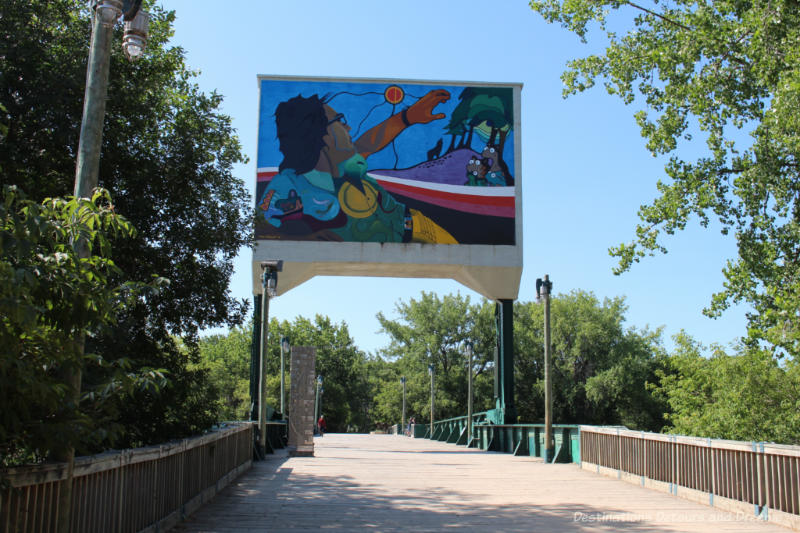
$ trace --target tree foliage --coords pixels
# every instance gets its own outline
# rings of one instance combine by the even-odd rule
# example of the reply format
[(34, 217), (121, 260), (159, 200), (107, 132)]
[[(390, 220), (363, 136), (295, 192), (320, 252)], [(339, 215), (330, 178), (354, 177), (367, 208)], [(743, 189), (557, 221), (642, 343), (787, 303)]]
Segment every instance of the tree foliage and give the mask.
[(226, 335), (218, 334), (202, 337), (199, 342), (199, 366), (207, 370), (209, 380), (214, 386), (217, 395), (216, 402), (218, 417), (222, 420), (247, 420), (250, 416), (250, 375), (252, 328), (252, 322), (246, 326), (232, 328)]
[[(345, 323), (334, 324), (327, 316), (316, 315), (313, 320), (303, 317), (297, 317), (291, 322), (282, 322), (272, 321), (270, 329), (270, 352), (269, 363), (270, 373), (274, 376), (279, 376), (280, 338), (284, 335), (288, 337), (292, 346), (312, 346), (317, 348), (316, 371), (323, 379), (320, 409), (327, 422), (328, 431), (344, 432), (350, 429), (367, 430), (369, 425), (368, 419), (371, 406), (371, 397), (368, 391), (368, 378), (366, 370), (366, 355), (358, 349)], [(279, 380), (275, 380), (269, 394), (269, 399), (272, 405), (279, 406)], [(287, 384), (287, 403), (289, 397)], [(287, 373), (289, 368), (287, 359)]]
[[(214, 422), (213, 392), (205, 382), (205, 372), (191, 365), (197, 357), (197, 332), (204, 328), (242, 322), (247, 305), (231, 297), (228, 287), (233, 270), (233, 258), (251, 239), (251, 205), (244, 183), (233, 175), (233, 165), (247, 161), (228, 117), (220, 113), (221, 95), (201, 93), (184, 61), (184, 50), (169, 45), (175, 15), (147, 1), (145, 7), (152, 13), (149, 39), (144, 57), (132, 64), (121, 53), (122, 27), (117, 24), (112, 41), (110, 76), (99, 175), (100, 185), (111, 192), (117, 213), (122, 213), (139, 232), (115, 245), (112, 258), (118, 270), (109, 274), (112, 285), (125, 281), (147, 282), (156, 274), (172, 281), (160, 292), (130, 304), (111, 327), (88, 341), (89, 350), (109, 357), (130, 358), (137, 366), (169, 369), (171, 383), (158, 398), (150, 392), (118, 405), (119, 419), (133, 432), (125, 443), (154, 443), (185, 436)], [(55, 0), (47, 2), (5, 0), (0, 18), (0, 121), (4, 129), (0, 146), (0, 181), (16, 185), (34, 200), (72, 192), (91, 30), (88, 4), (80, 0)]]
[[(590, 293), (576, 291), (552, 298), (551, 306), (554, 380), (554, 419), (560, 423), (623, 424), (633, 428), (659, 430), (663, 424), (664, 402), (654, 397), (645, 384), (656, 381), (655, 371), (661, 366), (664, 355), (660, 343), (660, 332), (637, 331), (623, 327), (625, 308), (622, 298), (600, 302)], [(400, 418), (399, 378), (406, 375), (408, 412), (421, 421), (429, 419), (430, 392), (427, 365), (433, 363), (435, 370), (435, 418), (440, 419), (465, 415), (467, 408), (467, 389), (465, 340), (474, 342), (474, 411), (495, 408), (493, 359), (496, 342), (493, 303), (471, 304), (468, 297), (448, 295), (443, 297), (423, 292), (420, 298), (398, 303), (395, 309), (400, 319), (391, 321), (380, 313), (377, 317), (392, 340), (382, 355), (388, 359), (390, 380), (379, 391), (377, 399), (381, 414), (396, 423)], [(520, 422), (541, 423), (544, 417), (543, 324), (543, 306), (533, 303), (516, 302), (514, 306), (515, 402)]]
[[(98, 353), (84, 353), (78, 341), (83, 334), (98, 335), (113, 325), (121, 310), (133, 300), (155, 294), (158, 284), (112, 283), (120, 271), (111, 259), (111, 239), (129, 238), (135, 231), (124, 218), (115, 213), (106, 192), (98, 191), (92, 199), (48, 199), (39, 204), (28, 201), (14, 188), (5, 187), (0, 208), (0, 347), (0, 453), (2, 465), (45, 458), (54, 445), (68, 443), (80, 452), (107, 441), (109, 436), (120, 429), (115, 423), (114, 398), (127, 397), (138, 390), (158, 390), (164, 375), (158, 370), (140, 368), (134, 373), (127, 358), (108, 358)], [(86, 382), (81, 396), (76, 402), (71, 387), (64, 382), (64, 373), (82, 370), (95, 376)], [(79, 251), (84, 245), (92, 251), (90, 257), (81, 257)]]
[(800, 367), (795, 360), (780, 366), (767, 351), (742, 346), (735, 355), (728, 355), (718, 346), (713, 347), (713, 357), (707, 358), (701, 355), (705, 348), (682, 332), (675, 337), (677, 347), (664, 369), (658, 371), (660, 379), (653, 391), (668, 402), (671, 411), (667, 416), (668, 425), (664, 430), (688, 435), (738, 440), (769, 441), (788, 444), (800, 444)]
[(465, 415), (467, 408), (467, 360), (464, 349), (465, 341), (474, 342), (474, 362), (475, 412), (494, 408), (492, 368), (494, 349), (494, 310), (489, 304), (471, 304), (469, 296), (447, 295), (441, 298), (435, 293), (422, 292), (420, 298), (397, 303), (395, 310), (399, 318), (395, 320), (388, 319), (381, 312), (377, 316), (383, 330), (390, 336), (390, 345), (380, 353), (394, 368), (390, 381), (385, 383), (377, 398), (384, 423), (397, 424), (401, 417), (402, 399), (399, 377), (406, 376), (407, 412), (409, 417), (413, 414), (419, 422), (430, 420), (430, 378), (427, 365), (432, 365), (434, 370), (435, 420)]
[[(576, 290), (568, 294), (554, 296), (551, 300), (551, 325), (554, 419), (558, 423), (577, 423), (607, 425), (624, 425), (631, 428), (655, 431), (661, 430), (666, 404), (647, 390), (647, 384), (657, 382), (656, 371), (662, 367), (664, 356), (660, 343), (660, 333), (624, 328), (626, 306), (623, 298), (605, 299), (602, 303), (591, 293)], [(542, 304), (518, 303), (515, 307), (515, 370), (517, 408), (521, 421), (541, 423), (544, 419), (544, 321)]]
[[(744, 2), (725, 0), (702, 2), (671, 0), (646, 6), (619, 0), (590, 1), (532, 0), (529, 4), (549, 22), (557, 22), (585, 40), (593, 23), (605, 32), (607, 43), (604, 53), (571, 61), (563, 77), (565, 95), (584, 91), (602, 79), (608, 92), (642, 108), (634, 114), (649, 151), (654, 155), (672, 154), (664, 170), (668, 180), (658, 182), (659, 197), (639, 210), (640, 221), (633, 241), (610, 250), (619, 259), (618, 274), (646, 255), (666, 251), (661, 237), (681, 230), (695, 216), (705, 228), (714, 218), (725, 234), (732, 233), (738, 245), (738, 256), (724, 267), (726, 281), (705, 312), (716, 317), (733, 303), (745, 302), (753, 306), (749, 330), (750, 346), (764, 340), (781, 354), (800, 355), (800, 169), (798, 162), (800, 139), (800, 7), (792, 0)], [(631, 28), (622, 36), (611, 30), (621, 24)], [(689, 141), (698, 134), (705, 142), (705, 148)], [(688, 158), (699, 147), (702, 153), (695, 161)]]

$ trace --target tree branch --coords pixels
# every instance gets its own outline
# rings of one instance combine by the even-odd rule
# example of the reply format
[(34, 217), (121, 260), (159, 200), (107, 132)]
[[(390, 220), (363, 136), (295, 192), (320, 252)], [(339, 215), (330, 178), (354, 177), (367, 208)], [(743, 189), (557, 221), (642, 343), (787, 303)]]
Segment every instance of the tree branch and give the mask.
[(694, 30), (684, 25), (677, 22), (666, 17), (628, 0), (622, 0), (627, 4), (635, 8), (652, 15), (668, 23), (685, 30), (691, 32)]

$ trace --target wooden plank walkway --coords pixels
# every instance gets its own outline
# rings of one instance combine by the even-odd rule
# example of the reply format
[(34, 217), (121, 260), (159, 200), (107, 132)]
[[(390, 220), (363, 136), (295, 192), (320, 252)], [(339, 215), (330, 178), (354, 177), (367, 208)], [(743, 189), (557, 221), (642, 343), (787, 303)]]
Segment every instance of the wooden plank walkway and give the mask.
[(688, 501), (582, 470), (576, 465), (546, 465), (539, 459), (478, 451), (440, 442), (387, 435), (360, 435), (330, 434), (315, 440), (315, 457), (291, 458), (282, 453), (257, 464), (204, 507), (172, 530), (178, 532), (297, 532), (323, 529), (327, 531), (439, 531), (451, 529), (486, 532), (575, 532), (598, 531), (651, 532), (709, 532), (786, 533), (790, 530)]

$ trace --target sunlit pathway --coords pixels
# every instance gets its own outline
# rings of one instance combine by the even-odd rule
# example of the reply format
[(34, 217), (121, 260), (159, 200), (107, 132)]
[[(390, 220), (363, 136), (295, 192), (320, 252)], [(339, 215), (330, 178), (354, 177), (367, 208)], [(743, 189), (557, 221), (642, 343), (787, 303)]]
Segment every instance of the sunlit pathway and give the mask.
[(356, 435), (330, 434), (315, 440), (315, 458), (290, 458), (283, 454), (259, 463), (173, 531), (183, 532), (213, 532), (300, 531), (324, 529), (330, 531), (439, 531), (452, 528), (484, 532), (568, 532), (591, 531), (663, 532), (789, 532), (788, 528), (767, 524), (581, 470), (577, 465), (545, 465), (539, 459), (463, 449), (455, 445), (388, 435)]

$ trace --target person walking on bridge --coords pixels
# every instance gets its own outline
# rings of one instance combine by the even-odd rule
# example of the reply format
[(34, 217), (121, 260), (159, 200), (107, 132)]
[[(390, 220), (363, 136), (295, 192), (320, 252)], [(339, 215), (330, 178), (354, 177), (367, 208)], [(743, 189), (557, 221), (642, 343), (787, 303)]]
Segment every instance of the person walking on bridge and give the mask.
[(319, 434), (320, 436), (324, 436), (324, 432), (326, 431), (326, 422), (323, 415), (320, 415), (319, 419), (317, 423)]

